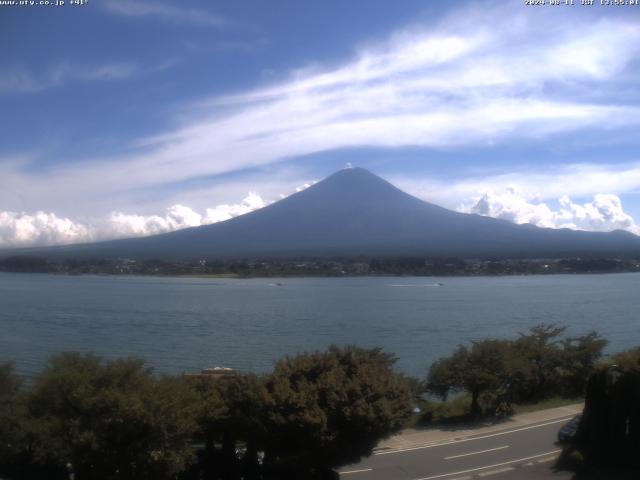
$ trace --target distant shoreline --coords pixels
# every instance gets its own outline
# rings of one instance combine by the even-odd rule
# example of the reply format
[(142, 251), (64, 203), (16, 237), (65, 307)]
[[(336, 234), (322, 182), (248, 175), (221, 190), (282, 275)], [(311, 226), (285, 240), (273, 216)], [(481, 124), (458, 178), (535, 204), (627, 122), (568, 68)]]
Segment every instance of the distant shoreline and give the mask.
[(283, 279), (310, 279), (314, 278), (331, 279), (362, 278), (481, 278), (551, 276), (584, 275), (606, 275), (640, 273), (636, 270), (620, 271), (595, 271), (531, 273), (502, 273), (466, 274), (377, 274), (355, 275), (318, 275), (298, 274), (274, 276), (257, 275), (251, 276), (244, 276), (236, 274), (162, 274), (136, 273), (95, 273), (91, 272), (81, 273), (39, 272), (14, 272), (0, 270), (0, 274), (31, 274), (64, 277), (77, 277), (81, 276), (102, 277), (116, 277), (121, 278), (134, 277), (180, 279), (225, 280), (270, 279), (274, 280)]
[(0, 260), (0, 271), (11, 272), (45, 273), (69, 275), (89, 274), (108, 275), (132, 275), (207, 278), (276, 278), (299, 277), (370, 277), (382, 276), (395, 277), (410, 276), (433, 277), (464, 277), (548, 274), (605, 273), (640, 272), (640, 258), (585, 257), (521, 259), (495, 258), (478, 259), (407, 257), (361, 257), (347, 258), (223, 260), (217, 259), (185, 260), (144, 260), (125, 258), (105, 260), (84, 260), (72, 259), (53, 261), (38, 257), (16, 256)]

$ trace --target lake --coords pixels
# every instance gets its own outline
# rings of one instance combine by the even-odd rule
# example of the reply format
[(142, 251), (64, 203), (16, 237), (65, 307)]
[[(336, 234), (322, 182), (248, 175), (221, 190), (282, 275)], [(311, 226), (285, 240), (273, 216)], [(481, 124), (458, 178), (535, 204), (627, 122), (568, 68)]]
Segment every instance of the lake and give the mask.
[(249, 279), (214, 279), (108, 276), (65, 276), (0, 273), (0, 360), (14, 360), (19, 372), (28, 375), (38, 371), (52, 353), (72, 350), (95, 353), (105, 357), (132, 355), (144, 357), (157, 372), (178, 373), (221, 365), (246, 371), (267, 372), (276, 359), (286, 354), (322, 349), (333, 343), (382, 347), (398, 356), (397, 370), (423, 378), (430, 364), (439, 357), (450, 354), (458, 343), (490, 337), (510, 338), (536, 324), (554, 322), (568, 326), (568, 334), (579, 335), (594, 329), (610, 340), (609, 353), (640, 344), (640, 274), (578, 275), (454, 278), (394, 277)]

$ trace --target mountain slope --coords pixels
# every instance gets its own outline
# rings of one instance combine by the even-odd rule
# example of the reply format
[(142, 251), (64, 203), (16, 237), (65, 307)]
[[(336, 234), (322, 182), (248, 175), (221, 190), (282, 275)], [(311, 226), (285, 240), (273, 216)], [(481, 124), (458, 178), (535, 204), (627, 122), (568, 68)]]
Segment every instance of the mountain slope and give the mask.
[(530, 225), (516, 225), (502, 220), (450, 211), (411, 196), (364, 169), (355, 168), (340, 171), (307, 189), (257, 211), (224, 222), (149, 237), (34, 250), (30, 253), (61, 258), (112, 258), (116, 257), (169, 259), (354, 256), (358, 255), (405, 256), (409, 255), (475, 257), (493, 256), (506, 257), (554, 257), (584, 255), (605, 255), (620, 256), (640, 254), (640, 237), (621, 231), (602, 233), (538, 228)]

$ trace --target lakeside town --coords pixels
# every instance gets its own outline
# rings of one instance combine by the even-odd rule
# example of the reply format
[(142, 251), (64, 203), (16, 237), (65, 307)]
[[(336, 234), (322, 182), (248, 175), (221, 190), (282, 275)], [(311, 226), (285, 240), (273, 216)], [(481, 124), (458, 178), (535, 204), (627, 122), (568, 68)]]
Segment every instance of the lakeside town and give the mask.
[(10, 272), (68, 274), (187, 276), (217, 276), (247, 278), (315, 276), (322, 277), (377, 276), (473, 276), (596, 273), (640, 272), (640, 259), (630, 258), (605, 258), (581, 257), (550, 259), (482, 259), (401, 257), (391, 258), (353, 258), (286, 260), (209, 260), (183, 261), (161, 260), (140, 260), (125, 258), (98, 260), (83, 260), (71, 259), (60, 261), (53, 261), (31, 256), (12, 256), (0, 261), (0, 271)]

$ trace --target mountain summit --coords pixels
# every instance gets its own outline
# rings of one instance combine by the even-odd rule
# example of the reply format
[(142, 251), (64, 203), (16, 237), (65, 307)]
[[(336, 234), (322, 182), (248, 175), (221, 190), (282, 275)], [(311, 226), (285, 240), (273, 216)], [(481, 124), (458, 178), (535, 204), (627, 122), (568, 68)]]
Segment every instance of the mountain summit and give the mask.
[(349, 168), (337, 172), (307, 189), (261, 209), (223, 222), (149, 237), (118, 240), (90, 244), (38, 249), (37, 253), (51, 257), (188, 259), (207, 258), (278, 258), (348, 256), (452, 256), (474, 258), (490, 256), (539, 258), (595, 255), (619, 256), (640, 254), (640, 237), (621, 231), (607, 233), (538, 228), (531, 225), (518, 225), (502, 220), (451, 211), (415, 198), (368, 171), (360, 168)]

